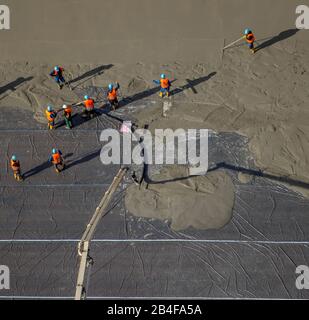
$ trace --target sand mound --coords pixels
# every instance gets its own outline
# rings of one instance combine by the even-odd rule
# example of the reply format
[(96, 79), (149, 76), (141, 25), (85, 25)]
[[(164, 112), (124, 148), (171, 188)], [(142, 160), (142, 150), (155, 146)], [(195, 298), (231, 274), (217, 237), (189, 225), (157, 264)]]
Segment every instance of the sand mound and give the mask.
[(127, 191), (125, 200), (126, 208), (134, 215), (139, 217), (152, 218), (163, 220), (169, 220), (171, 223), (171, 228), (177, 231), (186, 229), (190, 227), (203, 230), (210, 229), (218, 229), (224, 227), (231, 219), (235, 196), (234, 191), (234, 186), (230, 177), (225, 172), (216, 172), (210, 173), (205, 177), (197, 177), (186, 179), (187, 171), (184, 167), (174, 166), (163, 170), (161, 173), (152, 178), (156, 181), (170, 181), (172, 182), (150, 184), (148, 189), (142, 188), (139, 191), (139, 186), (130, 186)]

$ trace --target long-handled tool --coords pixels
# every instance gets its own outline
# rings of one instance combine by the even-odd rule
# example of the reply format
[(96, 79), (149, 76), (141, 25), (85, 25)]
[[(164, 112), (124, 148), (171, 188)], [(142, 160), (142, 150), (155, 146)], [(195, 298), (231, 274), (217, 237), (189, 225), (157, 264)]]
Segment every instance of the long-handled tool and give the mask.
[(245, 38), (244, 37), (243, 35), (242, 37), (237, 40), (236, 40), (223, 48), (222, 50), (224, 50), (232, 46)]

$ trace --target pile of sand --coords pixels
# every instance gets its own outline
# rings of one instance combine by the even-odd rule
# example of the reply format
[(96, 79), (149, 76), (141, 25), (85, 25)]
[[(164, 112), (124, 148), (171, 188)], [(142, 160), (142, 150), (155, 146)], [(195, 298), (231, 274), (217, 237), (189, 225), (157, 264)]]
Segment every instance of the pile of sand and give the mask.
[[(173, 230), (183, 230), (192, 227), (199, 229), (218, 229), (223, 227), (231, 220), (235, 195), (233, 182), (229, 176), (223, 172), (216, 172), (210, 173), (205, 177), (185, 178), (189, 175), (185, 167), (179, 166), (172, 166), (164, 169), (161, 173), (154, 176), (155, 184), (150, 184), (147, 189), (133, 185), (128, 188), (125, 200), (126, 208), (134, 215), (140, 217), (152, 218), (169, 221)], [(161, 183), (159, 181), (171, 181)]]

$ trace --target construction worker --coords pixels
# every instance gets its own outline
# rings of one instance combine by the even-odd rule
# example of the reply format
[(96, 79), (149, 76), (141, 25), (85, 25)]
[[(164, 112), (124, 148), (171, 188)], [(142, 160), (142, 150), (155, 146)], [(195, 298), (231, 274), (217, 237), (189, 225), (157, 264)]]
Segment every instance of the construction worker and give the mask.
[(50, 130), (55, 128), (55, 120), (57, 116), (57, 115), (56, 111), (54, 111), (52, 106), (49, 105), (46, 110), (45, 112), (47, 120), (48, 120), (48, 127)]
[(120, 87), (119, 83), (117, 81), (116, 84), (109, 84), (108, 89), (107, 97), (110, 104), (114, 111), (115, 111), (116, 108), (118, 108), (119, 104), (117, 96), (117, 92)]
[(255, 37), (252, 31), (250, 31), (252, 30), (248, 28), (246, 29), (245, 29), (244, 33), (244, 37), (242, 38), (246, 39), (248, 46), (252, 53), (255, 53), (256, 51), (254, 44), (255, 40)]
[(50, 74), (51, 77), (55, 77), (54, 78), (60, 89), (61, 89), (64, 87), (62, 86), (67, 84), (67, 83), (64, 78), (63, 74), (64, 70), (64, 68), (57, 66), (55, 66), (53, 70)]
[(83, 112), (84, 115), (89, 118), (93, 118), (95, 115), (94, 105), (95, 103), (94, 99), (91, 98), (87, 95), (85, 95), (83, 104), (85, 108)]
[(66, 128), (68, 129), (72, 129), (73, 128), (72, 117), (72, 107), (68, 105), (63, 105), (64, 119), (66, 124)]
[(14, 154), (11, 158), (10, 165), (12, 169), (14, 174), (14, 178), (18, 181), (22, 181), (23, 179), (22, 175), (21, 174), (20, 163), (18, 159), (17, 161), (17, 158)]
[(161, 88), (160, 90), (160, 94), (159, 94), (162, 99), (164, 96), (169, 97), (170, 91), (171, 82), (170, 81), (166, 76), (165, 74), (161, 74), (161, 79), (159, 80), (154, 80), (154, 83), (159, 84)]
[(52, 154), (49, 160), (49, 161), (53, 163), (56, 172), (59, 173), (64, 170), (65, 166), (64, 161), (62, 157), (62, 153), (61, 151), (54, 148), (53, 150), (52, 148)]

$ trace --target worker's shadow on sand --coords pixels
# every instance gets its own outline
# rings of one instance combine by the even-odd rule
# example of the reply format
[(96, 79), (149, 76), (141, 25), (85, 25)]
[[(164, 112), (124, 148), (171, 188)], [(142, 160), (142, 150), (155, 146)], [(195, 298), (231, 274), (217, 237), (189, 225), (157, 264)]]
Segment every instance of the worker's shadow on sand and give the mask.
[[(152, 96), (152, 95), (160, 92), (160, 86), (156, 86), (156, 87), (151, 88), (135, 94), (131, 96), (127, 97), (124, 97), (119, 103), (119, 107), (123, 107), (129, 104), (149, 97)], [(175, 79), (170, 82), (172, 83), (174, 82), (178, 79)]]
[(287, 39), (295, 35), (299, 30), (300, 29), (288, 29), (290, 30), (286, 30), (275, 36), (263, 42), (256, 47), (256, 51), (262, 50), (275, 44), (282, 41)]
[(91, 70), (86, 72), (83, 74), (71, 80), (69, 80), (69, 82), (71, 85), (77, 82), (80, 82), (71, 88), (73, 89), (73, 90), (78, 87), (82, 84), (91, 79), (104, 73), (104, 71), (109, 69), (113, 67), (115, 65), (111, 64), (107, 64), (109, 65), (102, 65)]
[[(309, 189), (309, 183), (303, 181), (292, 179), (288, 177), (284, 176), (278, 176), (271, 174), (265, 173), (259, 170), (249, 169), (225, 163), (226, 162), (221, 162), (212, 167), (208, 169), (207, 173), (213, 172), (221, 169), (225, 169), (231, 171), (246, 174), (255, 177), (260, 177), (272, 180), (272, 181), (280, 183), (285, 183), (294, 186)], [(188, 178), (192, 178), (197, 176), (191, 176), (175, 178), (167, 180), (154, 181), (149, 177), (148, 172), (148, 167), (149, 166), (145, 165), (144, 170), (144, 175), (143, 180), (148, 184), (164, 184), (174, 182), (187, 180)]]
[(172, 96), (182, 92), (188, 89), (191, 89), (195, 95), (196, 94), (197, 94), (195, 87), (196, 86), (200, 84), (209, 80), (217, 74), (217, 72), (213, 72), (208, 75), (196, 79), (190, 80), (191, 79), (186, 79), (187, 83), (186, 85), (171, 90), (170, 95)]
[(25, 77), (20, 77), (8, 84), (2, 87), (0, 87), (0, 95), (4, 93), (9, 90), (14, 91), (21, 85), (26, 82), (31, 81), (33, 79), (32, 75), (31, 77), (23, 78)]
[(67, 169), (71, 168), (75, 166), (80, 165), (83, 163), (88, 162), (95, 158), (99, 157), (101, 152), (101, 149), (99, 149), (92, 152), (88, 153), (85, 155), (77, 159), (67, 163), (66, 168)]
[[(170, 96), (172, 96), (180, 93), (188, 89), (192, 89), (192, 91), (196, 94), (197, 92), (195, 88), (195, 86), (207, 81), (217, 74), (216, 72), (213, 72), (208, 75), (196, 79), (190, 80), (191, 79), (186, 79), (187, 83), (186, 85), (172, 89), (170, 92)], [(123, 98), (120, 102), (120, 107), (126, 106), (126, 105), (134, 102), (148, 97), (160, 92), (160, 85), (155, 87), (136, 94), (132, 96)], [(171, 81), (171, 85), (172, 84), (178, 79), (175, 79)]]

